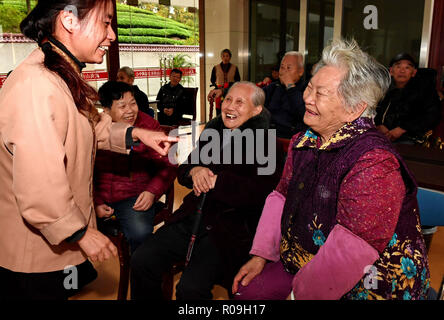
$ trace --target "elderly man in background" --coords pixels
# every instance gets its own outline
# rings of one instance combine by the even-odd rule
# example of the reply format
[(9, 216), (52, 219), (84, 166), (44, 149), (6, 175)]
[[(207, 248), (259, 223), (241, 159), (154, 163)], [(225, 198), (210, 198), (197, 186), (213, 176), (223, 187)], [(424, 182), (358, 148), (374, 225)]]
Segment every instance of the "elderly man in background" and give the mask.
[(390, 73), (392, 77), (392, 81), (389, 89), (383, 100), (379, 103), (375, 120), (378, 130), (384, 134), (393, 142), (413, 144), (416, 142), (422, 142), (427, 131), (432, 130), (439, 124), (441, 117), (441, 107), (439, 97), (432, 81), (426, 81), (417, 75), (417, 64), (411, 55), (404, 53), (400, 53), (391, 60), (390, 65)]
[[(302, 53), (291, 51), (286, 53), (281, 62), (279, 70), (279, 81), (274, 81), (263, 88), (266, 97), (264, 106), (271, 112), (271, 127), (276, 129), (278, 137), (290, 139), (296, 133), (306, 129), (303, 119), (305, 107), (302, 95), (306, 85), (302, 77), (304, 73), (304, 61)], [(212, 89), (207, 96), (210, 102), (226, 94), (228, 88)]]
[(387, 138), (377, 130), (372, 120), (377, 102), (382, 98), (390, 83), (388, 70), (359, 48), (355, 41), (347, 42), (339, 39), (324, 49), (322, 56), (304, 93), (306, 108), (304, 119), (309, 129), (294, 136), (290, 143), (287, 160), (279, 185), (267, 198), (250, 253), (254, 257), (241, 268), (234, 280), (232, 291), (239, 299), (425, 299), (430, 283), (430, 276), (424, 241), (422, 236), (416, 195), (418, 186), (405, 163)]
[(273, 127), (277, 129), (277, 136), (290, 139), (295, 133), (306, 129), (303, 119), (305, 107), (302, 94), (305, 87), (305, 83), (302, 77), (304, 72), (304, 61), (302, 53), (291, 51), (285, 54), (281, 62), (279, 73), (279, 81), (273, 82), (269, 85), (263, 88), (266, 95), (265, 106), (270, 112), (272, 116), (271, 122)]
[(173, 68), (169, 76), (169, 82), (160, 88), (156, 98), (159, 101), (158, 106), (158, 120), (161, 125), (177, 126), (179, 125), (187, 106), (185, 105), (188, 103), (184, 88), (180, 83), (182, 76), (183, 72), (179, 69)]
[(117, 81), (123, 82), (128, 84), (132, 86), (133, 88), (134, 97), (137, 103), (139, 110), (145, 113), (154, 118), (154, 110), (149, 107), (149, 101), (147, 96), (144, 92), (139, 89), (137, 85), (134, 85), (135, 75), (134, 70), (127, 66), (123, 66), (125, 67), (120, 68), (117, 75)]

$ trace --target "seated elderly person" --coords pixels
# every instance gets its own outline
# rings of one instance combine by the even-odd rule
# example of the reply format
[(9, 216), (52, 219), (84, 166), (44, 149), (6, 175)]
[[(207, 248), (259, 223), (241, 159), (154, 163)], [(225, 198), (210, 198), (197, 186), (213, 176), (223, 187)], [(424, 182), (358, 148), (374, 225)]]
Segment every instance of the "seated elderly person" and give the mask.
[(416, 142), (423, 143), (425, 132), (432, 130), (440, 123), (441, 115), (441, 107), (438, 94), (432, 81), (427, 81), (418, 76), (417, 64), (413, 58), (408, 53), (401, 53), (394, 57), (390, 63), (390, 73), (392, 77), (392, 82), (384, 98), (378, 105), (375, 120), (376, 127), (393, 142), (406, 143), (412, 144)]
[[(269, 130), (269, 114), (263, 106), (264, 98), (263, 91), (252, 83), (246, 82), (237, 82), (231, 88), (223, 102), (221, 115), (210, 121), (206, 126), (199, 139), (198, 147), (193, 150), (185, 163), (179, 165), (178, 178), (179, 183), (193, 190), (184, 198), (183, 203), (168, 222), (147, 239), (136, 251), (132, 257), (131, 266), (131, 295), (133, 299), (162, 299), (161, 285), (163, 272), (177, 262), (186, 260), (188, 247), (196, 221), (199, 227), (190, 262), (185, 269), (176, 288), (176, 296), (177, 300), (190, 299), (211, 299), (213, 285), (220, 284), (227, 288), (231, 288), (232, 279), (241, 266), (249, 259), (249, 251), (265, 199), (276, 186), (282, 169), (280, 155), (276, 150), (276, 137), (274, 132)], [(202, 220), (198, 220), (200, 215), (195, 213), (202, 193), (206, 193), (206, 200), (202, 209)], [(260, 153), (268, 154), (269, 161), (261, 161), (258, 152), (260, 148)], [(257, 147), (253, 156), (255, 145), (264, 148)]]
[(416, 196), (417, 186), (404, 161), (395, 150), (389, 140), (375, 128), (372, 118), (377, 103), (389, 86), (390, 78), (386, 69), (359, 48), (355, 41), (347, 42), (339, 40), (326, 47), (304, 94), (306, 109), (303, 121), (310, 127), (307, 131), (294, 136), (290, 143), (287, 160), (279, 185), (267, 198), (250, 253), (254, 257), (240, 269), (234, 280), (232, 290), (236, 298), (244, 299), (424, 299), (430, 283), (425, 245), (422, 237)]
[(182, 76), (183, 72), (179, 69), (172, 69), (169, 78), (170, 82), (164, 85), (160, 88), (156, 98), (159, 102), (158, 103), (158, 115), (159, 123), (163, 125), (175, 126), (179, 125), (187, 106), (185, 105), (188, 103), (184, 88), (180, 83)]
[(266, 97), (265, 106), (270, 112), (272, 116), (272, 125), (276, 128), (278, 137), (286, 138), (290, 139), (295, 133), (306, 129), (303, 119), (305, 108), (302, 94), (306, 85), (303, 78), (304, 70), (304, 59), (301, 53), (293, 51), (289, 51), (283, 57), (280, 65), (279, 74), (279, 81), (275, 81), (264, 87)]
[[(162, 156), (141, 144), (133, 147), (129, 155), (100, 150), (97, 152), (94, 176), (94, 200), (96, 212), (99, 218), (107, 218), (114, 214), (124, 234), (130, 245), (131, 253), (153, 231), (153, 220), (155, 215), (154, 204), (167, 190), (174, 181), (177, 174), (177, 166), (171, 164), (166, 156)], [(123, 122), (138, 127), (157, 131), (161, 130), (157, 121), (139, 110), (133, 94), (133, 87), (123, 82), (108, 81), (99, 90), (100, 101), (105, 112), (109, 114), (114, 122)]]

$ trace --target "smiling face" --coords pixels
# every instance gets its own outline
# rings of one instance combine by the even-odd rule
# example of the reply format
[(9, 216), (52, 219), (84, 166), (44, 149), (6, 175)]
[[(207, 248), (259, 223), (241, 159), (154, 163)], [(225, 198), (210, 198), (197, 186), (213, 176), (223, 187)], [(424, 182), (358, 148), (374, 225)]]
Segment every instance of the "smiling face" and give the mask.
[(172, 87), (176, 86), (180, 83), (181, 79), (181, 77), (182, 77), (180, 73), (172, 72), (171, 73), (169, 78), (170, 80), (170, 84)]
[(303, 96), (306, 107), (303, 121), (321, 136), (322, 141), (325, 142), (339, 129), (346, 123), (354, 120), (359, 117), (358, 113), (347, 112), (338, 91), (341, 80), (345, 76), (345, 71), (336, 67), (330, 66), (325, 66), (320, 69), (311, 79), (305, 91)]
[(133, 95), (131, 92), (125, 92), (122, 98), (118, 100), (114, 100), (110, 109), (108, 109), (109, 113), (112, 118), (113, 122), (122, 122), (127, 123), (131, 125), (134, 125), (138, 112), (138, 107)]
[(223, 122), (226, 128), (233, 130), (241, 126), (245, 122), (249, 119), (259, 114), (262, 110), (262, 106), (254, 106), (251, 97), (254, 92), (254, 90), (246, 85), (240, 84), (230, 89), (228, 93), (224, 99), (221, 108), (221, 113)]
[(299, 57), (294, 55), (287, 55), (282, 59), (279, 71), (279, 77), (282, 83), (286, 83), (291, 82), (295, 83), (299, 81), (304, 72), (304, 70), (301, 64)]
[(117, 38), (111, 26), (111, 22), (113, 15), (113, 6), (111, 1), (107, 1), (103, 4), (95, 6), (78, 25), (78, 27), (73, 28), (71, 36), (71, 51), (81, 62), (90, 63), (103, 63), (103, 58), (112, 42)]
[(408, 81), (416, 75), (417, 70), (412, 63), (408, 60), (401, 60), (397, 62), (391, 67), (390, 68), (390, 73), (394, 80), (397, 87), (399, 88), (403, 88), (408, 82)]

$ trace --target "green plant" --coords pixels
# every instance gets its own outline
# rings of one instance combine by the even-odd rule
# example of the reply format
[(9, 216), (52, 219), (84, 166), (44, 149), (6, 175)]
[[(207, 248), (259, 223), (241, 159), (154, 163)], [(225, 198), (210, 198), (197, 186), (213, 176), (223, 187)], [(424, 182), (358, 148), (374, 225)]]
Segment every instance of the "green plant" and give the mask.
[(25, 12), (21, 11), (17, 6), (12, 6), (8, 4), (0, 4), (0, 24), (2, 27), (3, 32), (8, 33), (20, 33), (20, 26), (19, 28), (20, 23), (26, 15)]
[[(182, 53), (174, 56), (172, 55), (168, 55), (165, 60), (161, 59), (161, 63), (160, 64), (161, 68), (173, 69), (174, 68), (181, 69), (188, 68), (192, 68), (196, 67), (196, 64), (190, 61), (187, 60), (192, 58), (187, 54), (182, 54)], [(191, 83), (195, 83), (193, 77), (189, 76), (183, 76), (181, 82), (182, 82), (189, 86)], [(162, 62), (166, 60), (166, 63)]]
[[(169, 13), (169, 7), (161, 5), (149, 4), (140, 4), (139, 8), (126, 5), (123, 0), (119, 0), (117, 4), (118, 35), (120, 43), (157, 44), (190, 45), (197, 45), (199, 40), (196, 15), (180, 8), (175, 7), (174, 14)], [(157, 13), (152, 12), (154, 7), (158, 9)]]

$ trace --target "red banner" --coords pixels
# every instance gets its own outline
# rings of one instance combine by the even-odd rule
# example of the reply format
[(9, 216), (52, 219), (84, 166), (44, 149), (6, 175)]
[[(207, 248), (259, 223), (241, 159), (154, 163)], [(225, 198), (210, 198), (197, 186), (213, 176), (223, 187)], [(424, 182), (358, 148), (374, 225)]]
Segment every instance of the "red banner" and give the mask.
[(87, 81), (107, 81), (108, 79), (108, 72), (104, 70), (96, 70), (92, 71), (86, 71), (82, 72), (82, 74), (83, 78)]
[(158, 69), (142, 68), (137, 68), (139, 69), (134, 69), (135, 77), (136, 79), (153, 78), (158, 78), (162, 77), (162, 69)]
[(0, 74), (0, 88), (2, 87), (7, 77), (7, 74)]
[[(134, 70), (136, 80), (137, 79), (156, 78), (160, 78), (164, 76), (165, 69), (159, 68), (138, 68)], [(90, 71), (86, 71), (82, 72), (82, 77), (87, 81), (107, 81), (109, 76), (107, 71), (103, 70), (92, 70)], [(196, 75), (196, 68), (178, 68), (183, 71), (183, 76), (191, 76)], [(0, 88), (2, 87), (4, 82), (6, 79), (6, 74), (0, 74)], [(170, 74), (172, 69), (166, 69), (166, 76), (168, 77)]]
[[(136, 68), (138, 69), (134, 69), (135, 77), (136, 79), (153, 78), (159, 78), (163, 77), (165, 70), (164, 72), (165, 69), (159, 68)], [(196, 69), (194, 68), (178, 68), (183, 72), (183, 76), (189, 76), (196, 75)], [(171, 68), (166, 70), (166, 76), (170, 75), (172, 69)]]

